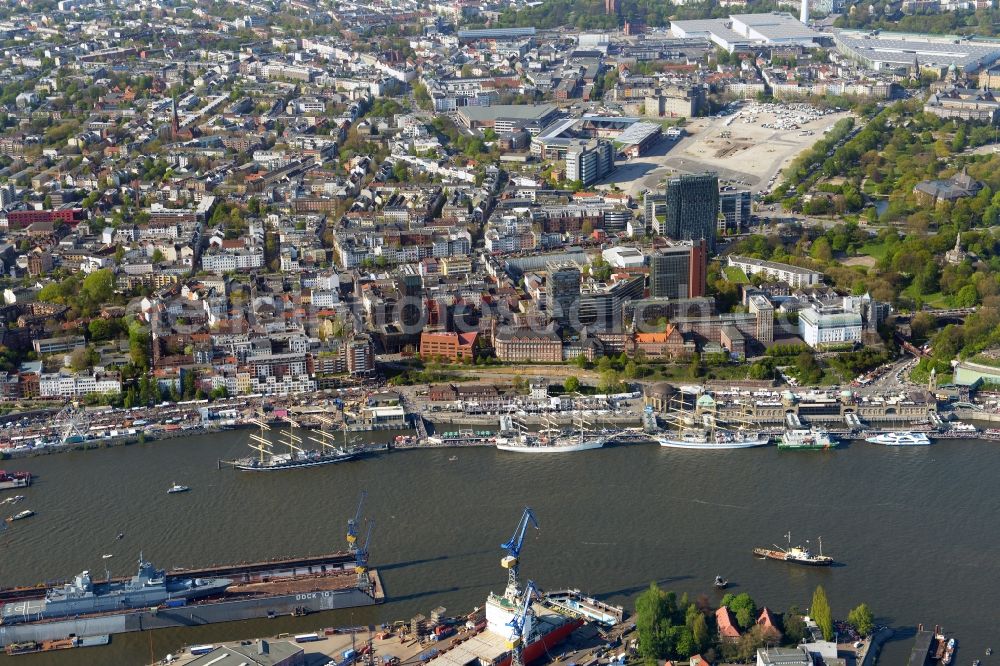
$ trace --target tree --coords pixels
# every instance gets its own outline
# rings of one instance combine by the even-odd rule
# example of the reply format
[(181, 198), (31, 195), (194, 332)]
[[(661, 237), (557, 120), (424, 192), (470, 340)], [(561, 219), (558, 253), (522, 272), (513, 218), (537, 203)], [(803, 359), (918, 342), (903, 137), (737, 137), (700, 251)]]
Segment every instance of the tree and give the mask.
[(832, 613), (824, 588), (819, 585), (815, 590), (810, 608), (810, 614), (812, 618), (823, 633), (824, 640), (829, 641), (833, 640), (834, 636), (834, 631)]
[(113, 295), (113, 272), (109, 269), (102, 269), (93, 272), (84, 279), (81, 286), (81, 295), (85, 298), (92, 304), (97, 305), (106, 301)]
[(704, 614), (699, 612), (692, 622), (691, 628), (694, 647), (697, 652), (704, 650), (709, 644), (709, 634), (706, 620)]
[(830, 242), (824, 235), (815, 241), (811, 249), (811, 256), (818, 261), (826, 263), (830, 262), (832, 259), (832, 250)]
[(110, 339), (113, 335), (114, 327), (110, 321), (105, 319), (99, 318), (91, 321), (88, 325), (89, 334), (92, 341), (98, 341)]
[(651, 583), (649, 588), (636, 599), (636, 627), (639, 635), (638, 646), (639, 653), (647, 664), (654, 664), (660, 659), (667, 657), (672, 650), (671, 633), (672, 624), (671, 615), (672, 597), (659, 588), (655, 583)]
[(755, 602), (749, 594), (744, 592), (733, 597), (727, 605), (728, 609), (733, 612), (740, 627), (745, 630), (754, 624), (756, 620), (756, 607)]
[(796, 644), (800, 643), (806, 635), (806, 625), (803, 617), (797, 606), (791, 606), (785, 613), (783, 617), (783, 625), (785, 638), (789, 643)]
[(874, 617), (872, 612), (866, 603), (861, 603), (850, 612), (848, 616), (848, 623), (862, 636), (867, 636), (871, 634), (874, 628)]
[(579, 391), (580, 387), (580, 382), (578, 378), (574, 376), (569, 376), (564, 382), (563, 386), (564, 390), (568, 393), (575, 393)]
[(154, 264), (160, 264), (164, 259), (164, 255), (162, 251), (158, 248), (153, 251), (151, 258), (151, 262)]
[(620, 381), (618, 373), (612, 369), (601, 371), (598, 387), (599, 392), (607, 394), (615, 392), (620, 387)]
[(93, 348), (83, 347), (79, 347), (71, 352), (69, 360), (69, 367), (75, 372), (79, 372), (92, 367), (99, 357)]
[(919, 312), (912, 317), (910, 326), (911, 330), (911, 337), (916, 341), (921, 341), (925, 340), (936, 325), (936, 318), (932, 314), (925, 312)]

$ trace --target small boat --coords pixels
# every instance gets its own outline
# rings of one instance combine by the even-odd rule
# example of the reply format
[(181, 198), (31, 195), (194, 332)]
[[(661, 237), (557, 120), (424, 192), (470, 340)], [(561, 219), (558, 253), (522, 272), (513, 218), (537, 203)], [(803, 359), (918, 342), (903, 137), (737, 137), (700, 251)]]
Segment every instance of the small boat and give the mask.
[(985, 652), (986, 656), (990, 656), (992, 653), (992, 649), (991, 647), (987, 647)]
[(458, 457), (456, 456), (452, 456), (447, 459), (451, 462), (453, 462), (458, 460)]
[(119, 532), (116, 537), (116, 540), (121, 540), (124, 538), (125, 534), (124, 532)]
[(35, 515), (35, 512), (31, 510), (26, 510), (11, 516), (6, 519), (8, 523), (16, 521), (25, 519)]
[(15, 496), (6, 498), (0, 503), (5, 504), (14, 504), (25, 499), (25, 495), (17, 495)]
[(948, 666), (952, 661), (957, 643), (955, 638), (950, 638), (947, 643), (945, 649), (943, 657), (940, 662), (945, 666)]
[(714, 582), (714, 586), (718, 589), (725, 589), (728, 585), (728, 579), (724, 579), (721, 575), (716, 575)]
[(971, 666), (980, 666), (981, 662), (979, 659), (977, 659), (973, 661), (973, 665)]
[(190, 490), (190, 487), (174, 483), (167, 491), (168, 494), (173, 494), (186, 492)]

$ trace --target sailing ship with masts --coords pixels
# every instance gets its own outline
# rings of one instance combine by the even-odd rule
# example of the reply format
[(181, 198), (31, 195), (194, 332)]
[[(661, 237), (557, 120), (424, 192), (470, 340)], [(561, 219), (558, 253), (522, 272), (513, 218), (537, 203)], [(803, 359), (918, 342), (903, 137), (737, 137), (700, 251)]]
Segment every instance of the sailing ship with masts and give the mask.
[(752, 428), (750, 420), (732, 416), (724, 425), (718, 418), (714, 398), (698, 389), (694, 393), (695, 399), (692, 409), (687, 409), (683, 392), (671, 399), (667, 412), (661, 416), (671, 425), (672, 431), (664, 437), (656, 438), (662, 447), (705, 450), (722, 449), (737, 449), (764, 446), (770, 444), (770, 436)]
[[(233, 461), (232, 465), (237, 469), (247, 471), (273, 471), (313, 467), (343, 462), (358, 458), (366, 452), (363, 448), (354, 446), (348, 447), (346, 440), (346, 429), (342, 429), (345, 438), (341, 446), (334, 444), (334, 436), (325, 428), (336, 427), (335, 421), (324, 415), (314, 414), (310, 416), (321, 424), (321, 429), (310, 431), (306, 438), (320, 447), (308, 448), (303, 439), (294, 432), (298, 425), (294, 419), (287, 418), (288, 429), (278, 432), (277, 441), (272, 441), (264, 435), (272, 429), (262, 418), (252, 419), (251, 423), (259, 428), (259, 432), (251, 433), (249, 447), (258, 454)], [(275, 451), (275, 446), (287, 448), (287, 451)]]
[(567, 453), (602, 448), (606, 439), (590, 429), (590, 423), (585, 420), (583, 410), (579, 410), (573, 429), (570, 433), (562, 433), (551, 416), (543, 416), (543, 428), (537, 433), (528, 432), (524, 422), (511, 418), (513, 432), (496, 437), (496, 449), (503, 451), (530, 453)]

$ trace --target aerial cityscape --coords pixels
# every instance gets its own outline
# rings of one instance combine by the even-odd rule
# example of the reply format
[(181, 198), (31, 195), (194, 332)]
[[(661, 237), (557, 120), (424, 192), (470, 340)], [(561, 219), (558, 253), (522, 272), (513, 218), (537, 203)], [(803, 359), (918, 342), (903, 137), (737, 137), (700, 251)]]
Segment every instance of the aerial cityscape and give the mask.
[(169, 0), (7, 0), (0, 16), (0, 659), (57, 665), (314, 666), (864, 666), (990, 666), (1000, 583), (997, 476), (1000, 468), (1000, 97), (1000, 8), (991, 0), (373, 0)]

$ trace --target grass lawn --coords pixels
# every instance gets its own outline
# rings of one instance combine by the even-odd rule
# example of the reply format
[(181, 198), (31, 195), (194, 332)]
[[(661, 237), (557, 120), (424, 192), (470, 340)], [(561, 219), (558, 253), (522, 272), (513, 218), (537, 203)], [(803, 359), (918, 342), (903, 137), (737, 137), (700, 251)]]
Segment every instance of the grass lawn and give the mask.
[(883, 242), (870, 242), (861, 246), (858, 250), (859, 254), (870, 256), (879, 261), (885, 258), (887, 251), (887, 244)]
[(915, 300), (919, 296), (923, 303), (933, 308), (946, 308), (950, 307), (948, 297), (939, 292), (922, 295), (918, 294), (912, 285), (902, 291), (901, 294)]
[(724, 274), (727, 280), (736, 284), (749, 284), (750, 280), (749, 279), (743, 270), (735, 266), (727, 266), (723, 268)]

